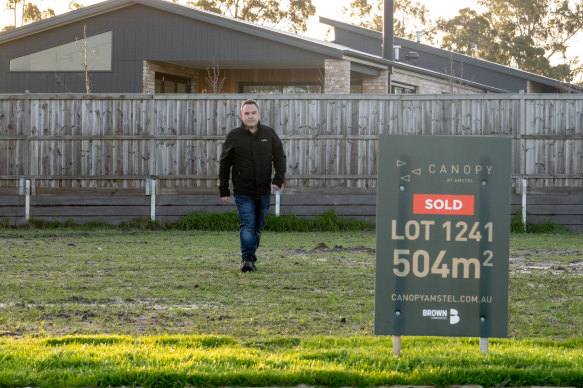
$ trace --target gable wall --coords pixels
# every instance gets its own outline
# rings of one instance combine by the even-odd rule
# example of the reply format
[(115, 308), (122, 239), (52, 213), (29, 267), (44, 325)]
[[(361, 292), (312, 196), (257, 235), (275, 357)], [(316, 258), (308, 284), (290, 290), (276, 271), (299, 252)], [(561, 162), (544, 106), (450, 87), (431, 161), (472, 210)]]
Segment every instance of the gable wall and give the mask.
[(84, 81), (79, 72), (9, 72), (10, 59), (81, 39), (83, 35), (83, 25), (87, 24), (87, 35), (91, 36), (108, 31), (113, 31), (113, 60), (111, 72), (91, 72), (90, 76), (93, 86), (91, 91), (95, 93), (141, 93), (143, 89), (143, 60), (152, 61), (170, 62), (198, 68), (212, 67), (213, 59), (224, 68), (264, 68), (281, 67), (280, 63), (285, 63), (287, 68), (300, 66), (323, 67), (323, 55), (316, 53), (200, 21), (140, 5), (127, 7), (15, 40), (0, 45), (0, 93), (21, 93), (27, 90), (33, 93), (85, 92)]

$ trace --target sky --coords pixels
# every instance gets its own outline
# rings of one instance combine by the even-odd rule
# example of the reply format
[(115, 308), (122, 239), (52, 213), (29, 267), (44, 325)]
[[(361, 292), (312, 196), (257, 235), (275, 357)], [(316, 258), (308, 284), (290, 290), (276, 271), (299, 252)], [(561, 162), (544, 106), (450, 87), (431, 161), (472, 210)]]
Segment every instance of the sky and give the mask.
[[(326, 32), (326, 26), (321, 25), (318, 21), (319, 16), (346, 21), (348, 21), (346, 16), (342, 14), (342, 9), (350, 3), (350, 0), (311, 0), (316, 7), (317, 14), (309, 20), (309, 28), (308, 35), (318, 38), (323, 38)], [(427, 0), (417, 0), (428, 8), (431, 18), (444, 17), (450, 17), (456, 15), (458, 9), (466, 7), (477, 9), (477, 0), (449, 0), (445, 1)], [(69, 0), (33, 0), (41, 10), (52, 8), (57, 14), (66, 12)], [(6, 0), (0, 0), (0, 27), (9, 24), (13, 24), (13, 11), (9, 11), (5, 9)], [(79, 3), (86, 6), (100, 2), (102, 0), (75, 0)], [(181, 3), (186, 3), (182, 0)]]
[[(350, 0), (311, 0), (316, 7), (316, 15), (308, 20), (308, 32), (305, 34), (318, 39), (325, 39), (328, 26), (322, 24), (318, 21), (320, 16), (342, 21), (349, 22), (348, 17), (342, 13), (342, 9), (350, 3)], [(429, 18), (434, 19), (441, 17), (449, 18), (457, 15), (457, 11), (462, 8), (468, 7), (478, 10), (477, 0), (418, 0), (421, 4), (425, 5), (429, 12)], [(69, 0), (37, 0), (34, 1), (41, 10), (51, 8), (58, 14), (66, 12)], [(568, 51), (568, 56), (579, 56), (583, 61), (583, 32), (574, 38)], [(13, 24), (13, 12), (5, 9), (6, 0), (0, 0), (0, 28), (9, 24)], [(100, 2), (102, 0), (76, 0), (77, 2), (86, 6)], [(187, 0), (181, 0), (184, 4)]]

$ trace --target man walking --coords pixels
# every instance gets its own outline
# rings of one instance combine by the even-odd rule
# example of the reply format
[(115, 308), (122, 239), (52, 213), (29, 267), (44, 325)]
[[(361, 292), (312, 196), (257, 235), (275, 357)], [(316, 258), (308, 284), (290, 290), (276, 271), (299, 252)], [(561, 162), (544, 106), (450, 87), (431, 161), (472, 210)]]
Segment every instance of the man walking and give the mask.
[[(219, 170), (219, 185), (220, 197), (226, 204), (230, 198), (229, 181), (232, 179), (237, 210), (240, 223), (240, 243), (242, 258), (240, 268), (241, 272), (256, 271), (256, 253), (270, 205), (270, 198), (271, 188), (280, 191), (284, 181), (286, 166), (286, 158), (281, 141), (273, 129), (260, 123), (260, 114), (257, 102), (253, 100), (246, 100), (242, 103), (240, 111), (241, 126), (232, 130), (227, 134), (220, 159)], [(273, 169), (275, 173), (272, 178)]]

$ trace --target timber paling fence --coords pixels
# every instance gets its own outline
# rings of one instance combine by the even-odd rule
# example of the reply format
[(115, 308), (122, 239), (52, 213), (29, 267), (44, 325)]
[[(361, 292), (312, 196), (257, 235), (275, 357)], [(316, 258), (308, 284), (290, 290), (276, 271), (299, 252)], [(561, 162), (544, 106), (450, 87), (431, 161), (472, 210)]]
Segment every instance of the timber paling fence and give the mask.
[[(51, 95), (0, 95), (0, 218), (16, 224), (31, 218), (62, 221), (71, 220), (82, 223), (99, 219), (113, 224), (136, 217), (175, 219), (191, 211), (233, 211), (233, 206), (218, 201), (218, 161), (223, 141), (227, 131), (239, 125), (238, 112), (243, 95)], [(374, 220), (376, 204), (377, 139), (380, 134), (510, 136), (513, 143), (513, 213), (520, 207), (522, 190), (526, 186), (528, 220), (532, 222), (553, 221), (583, 232), (583, 95), (563, 94), (521, 94), (428, 95), (258, 95), (262, 122), (275, 128), (282, 139), (288, 159), (288, 173), (281, 199), (281, 213), (307, 216), (320, 214), (331, 208), (341, 215)]]

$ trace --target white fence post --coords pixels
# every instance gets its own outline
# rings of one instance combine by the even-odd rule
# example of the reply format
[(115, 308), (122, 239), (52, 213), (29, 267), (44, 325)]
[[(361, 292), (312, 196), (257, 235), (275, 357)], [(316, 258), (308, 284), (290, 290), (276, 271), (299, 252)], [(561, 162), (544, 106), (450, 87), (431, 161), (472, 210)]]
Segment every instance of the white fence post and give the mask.
[(155, 179), (151, 179), (150, 182), (150, 186), (151, 206), (151, 214), (150, 216), (152, 221), (155, 221), (156, 217), (156, 192), (157, 180)]
[(527, 210), (527, 179), (523, 177), (522, 182), (522, 222), (525, 233), (526, 232), (526, 228)]
[(30, 219), (30, 204), (31, 186), (31, 182), (29, 179), (25, 180), (25, 219), (27, 223)]
[(30, 221), (30, 196), (31, 190), (30, 179), (20, 179), (20, 188), (19, 195), (24, 195), (24, 218), (26, 222)]

